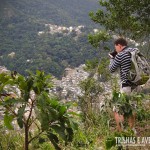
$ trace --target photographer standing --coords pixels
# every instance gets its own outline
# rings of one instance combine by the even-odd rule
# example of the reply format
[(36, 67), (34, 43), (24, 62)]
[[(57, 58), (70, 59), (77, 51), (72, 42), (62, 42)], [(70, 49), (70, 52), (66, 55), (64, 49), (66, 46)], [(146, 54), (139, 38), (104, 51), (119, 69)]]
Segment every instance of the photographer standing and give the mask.
[[(131, 81), (129, 81), (128, 77), (131, 66), (131, 56), (129, 52), (129, 50), (133, 50), (132, 49), (128, 47), (126, 39), (120, 38), (114, 42), (115, 50), (115, 51), (109, 54), (110, 58), (109, 72), (110, 71), (112, 73), (116, 72), (119, 68), (120, 74), (120, 78), (121, 82), (120, 91), (121, 93), (125, 93), (126, 95), (130, 95), (131, 93), (132, 84)], [(114, 117), (116, 122), (118, 132), (122, 130), (121, 125), (121, 124), (124, 120), (124, 115), (122, 115), (118, 113), (116, 108), (113, 109), (114, 113)], [(129, 127), (133, 130), (136, 130), (134, 129), (135, 121), (135, 114), (133, 114), (128, 117), (128, 123)]]

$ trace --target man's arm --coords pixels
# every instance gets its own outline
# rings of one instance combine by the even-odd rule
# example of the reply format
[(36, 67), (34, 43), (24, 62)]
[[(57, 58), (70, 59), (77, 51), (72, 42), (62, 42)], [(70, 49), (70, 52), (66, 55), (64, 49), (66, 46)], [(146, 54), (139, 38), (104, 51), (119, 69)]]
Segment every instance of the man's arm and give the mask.
[(114, 72), (120, 67), (121, 63), (121, 59), (120, 55), (115, 55), (117, 56), (113, 59), (110, 59), (109, 71), (112, 73)]

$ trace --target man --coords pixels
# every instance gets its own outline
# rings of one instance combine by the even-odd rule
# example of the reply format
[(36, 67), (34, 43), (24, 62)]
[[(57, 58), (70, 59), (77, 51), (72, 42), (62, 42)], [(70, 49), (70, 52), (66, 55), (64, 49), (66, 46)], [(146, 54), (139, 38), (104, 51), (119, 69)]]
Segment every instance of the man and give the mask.
[[(128, 47), (126, 39), (120, 38), (114, 42), (115, 50), (114, 52), (109, 54), (110, 58), (111, 58), (109, 68), (110, 72), (113, 73), (120, 69), (120, 77), (121, 83), (120, 92), (122, 93), (126, 93), (124, 94), (129, 95), (131, 94), (131, 90), (132, 84), (128, 79), (129, 71), (131, 67), (131, 56), (129, 52), (127, 51), (132, 50), (132, 49)], [(122, 130), (121, 125), (121, 124), (124, 120), (124, 116), (119, 114), (114, 108), (114, 116), (117, 126), (117, 130), (120, 131)], [(136, 130), (134, 129), (135, 119), (135, 114), (132, 114), (132, 115), (128, 117), (128, 123), (131, 129)]]

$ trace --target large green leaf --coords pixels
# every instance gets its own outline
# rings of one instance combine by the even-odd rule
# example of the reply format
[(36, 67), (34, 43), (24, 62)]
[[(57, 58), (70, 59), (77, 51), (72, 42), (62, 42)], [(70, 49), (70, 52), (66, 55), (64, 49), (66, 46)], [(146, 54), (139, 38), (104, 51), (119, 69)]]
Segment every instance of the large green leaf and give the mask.
[(49, 102), (50, 102), (51, 107), (55, 108), (60, 105), (59, 104), (59, 103), (57, 99), (53, 98), (51, 98)]
[(26, 80), (27, 84), (27, 89), (29, 93), (32, 89), (33, 85), (33, 79), (34, 78), (31, 77), (27, 78), (27, 82)]
[(78, 129), (78, 125), (77, 122), (76, 122), (71, 118), (67, 117), (65, 121), (68, 127), (74, 129), (72, 130), (77, 130)]
[(62, 126), (58, 125), (54, 125), (50, 127), (65, 141), (67, 140), (67, 137), (65, 131), (65, 127), (61, 125)]
[(37, 97), (37, 105), (39, 109), (43, 109), (44, 107), (44, 110), (47, 105), (47, 102), (48, 96), (44, 91), (42, 94)]
[(13, 129), (12, 122), (14, 117), (12, 116), (14, 115), (8, 114), (6, 113), (4, 116), (4, 124), (8, 129), (12, 130)]
[(26, 105), (24, 105), (18, 109), (18, 112), (17, 121), (20, 128), (23, 128), (23, 117), (25, 110)]
[(28, 91), (24, 91), (24, 93), (22, 95), (25, 102), (29, 102), (28, 101), (30, 97), (30, 93)]
[(19, 88), (19, 89), (24, 91), (27, 90), (27, 85), (26, 81), (24, 77), (20, 75), (17, 79), (16, 84), (18, 84)]
[(49, 107), (48, 112), (49, 110), (48, 114), (49, 112), (49, 116), (50, 114), (53, 119), (53, 120), (57, 120), (62, 116), (59, 115), (59, 111), (56, 111), (58, 110), (51, 107)]
[(74, 136), (73, 129), (71, 128), (66, 128), (67, 134), (67, 141), (71, 142), (73, 139), (73, 134)]
[(66, 106), (62, 105), (63, 106), (59, 106), (58, 110), (59, 112), (60, 117), (61, 116), (65, 115), (64, 114), (67, 110)]
[(49, 139), (52, 143), (54, 146), (56, 150), (61, 150), (61, 149), (58, 144), (59, 140), (57, 136), (54, 134), (50, 132), (48, 132), (47, 135)]
[(42, 131), (47, 131), (49, 129), (50, 125), (49, 125), (52, 120), (51, 116), (47, 115), (49, 114), (42, 111), (40, 112), (38, 117), (41, 124)]
[(2, 104), (3, 106), (12, 105), (19, 103), (19, 99), (17, 99), (9, 97), (5, 97), (4, 99), (4, 103), (3, 101)]

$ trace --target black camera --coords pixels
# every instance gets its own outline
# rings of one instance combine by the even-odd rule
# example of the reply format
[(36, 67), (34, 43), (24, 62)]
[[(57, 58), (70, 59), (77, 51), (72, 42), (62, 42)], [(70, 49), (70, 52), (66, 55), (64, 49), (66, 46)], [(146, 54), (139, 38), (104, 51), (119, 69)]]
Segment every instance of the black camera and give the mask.
[(117, 54), (118, 53), (114, 50), (113, 52), (109, 53), (109, 55), (111, 58), (115, 58), (115, 57)]

